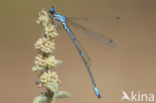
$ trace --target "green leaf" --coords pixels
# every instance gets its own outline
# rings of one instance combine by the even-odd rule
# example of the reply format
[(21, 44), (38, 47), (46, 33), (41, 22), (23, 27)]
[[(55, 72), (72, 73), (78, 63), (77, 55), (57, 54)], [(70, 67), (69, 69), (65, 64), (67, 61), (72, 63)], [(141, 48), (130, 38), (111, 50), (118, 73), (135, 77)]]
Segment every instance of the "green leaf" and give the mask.
[(45, 48), (41, 48), (41, 51), (48, 54), (52, 52), (52, 50), (48, 48), (44, 47)]
[(58, 91), (55, 96), (56, 96), (57, 99), (64, 98), (68, 98), (72, 96), (67, 92), (63, 91)]
[(55, 82), (51, 83), (43, 84), (44, 87), (48, 89), (52, 92), (56, 92), (58, 89), (58, 84)]
[(44, 103), (49, 99), (47, 97), (42, 95), (43, 96), (38, 96), (34, 98), (33, 103)]
[(63, 61), (58, 60), (56, 60), (53, 67), (55, 67), (63, 63), (61, 62)]
[(34, 71), (34, 72), (43, 70), (43, 68), (36, 65), (37, 66), (33, 66), (32, 71)]

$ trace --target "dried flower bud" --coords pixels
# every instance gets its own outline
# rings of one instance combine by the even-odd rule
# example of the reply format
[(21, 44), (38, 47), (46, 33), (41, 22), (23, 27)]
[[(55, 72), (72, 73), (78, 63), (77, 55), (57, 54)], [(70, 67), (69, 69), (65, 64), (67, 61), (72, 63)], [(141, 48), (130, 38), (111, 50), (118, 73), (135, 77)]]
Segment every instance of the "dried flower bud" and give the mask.
[(46, 26), (47, 26), (49, 19), (49, 17), (46, 11), (44, 9), (39, 13), (39, 17), (38, 20), (35, 21), (39, 24), (40, 24), (45, 27)]
[(41, 38), (38, 40), (37, 41), (35, 44), (35, 49), (38, 50), (40, 51), (38, 52), (48, 53), (46, 54), (53, 53), (55, 49), (55, 44), (54, 40), (50, 40), (47, 38)]
[(43, 55), (39, 54), (40, 55), (36, 56), (35, 61), (35, 65), (43, 68), (49, 69), (56, 66), (57, 63), (58, 65), (58, 60), (56, 60), (54, 56), (49, 55), (48, 57), (44, 57)]
[(45, 72), (40, 76), (40, 80), (41, 84), (48, 84), (59, 83), (59, 80), (57, 75), (56, 72), (47, 71), (49, 72)]
[(49, 25), (45, 27), (45, 31), (44, 32), (46, 37), (51, 39), (58, 36), (59, 34), (57, 32), (55, 25), (49, 24)]

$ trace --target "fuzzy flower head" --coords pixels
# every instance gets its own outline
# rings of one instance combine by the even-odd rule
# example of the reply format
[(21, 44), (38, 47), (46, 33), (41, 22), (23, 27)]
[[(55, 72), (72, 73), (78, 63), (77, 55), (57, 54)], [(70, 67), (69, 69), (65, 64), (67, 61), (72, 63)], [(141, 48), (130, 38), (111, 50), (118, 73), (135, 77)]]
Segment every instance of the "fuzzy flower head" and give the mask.
[(45, 31), (44, 32), (46, 37), (51, 39), (58, 36), (58, 35), (55, 25), (49, 24), (49, 25), (45, 27)]
[(37, 41), (35, 44), (35, 49), (39, 51), (40, 52), (47, 53), (45, 54), (53, 53), (55, 49), (55, 44), (54, 40), (50, 40), (47, 38), (41, 38), (38, 40)]
[(40, 82), (43, 86), (43, 84), (48, 84), (59, 83), (60, 81), (58, 78), (58, 74), (57, 76), (56, 72), (55, 72), (47, 71), (49, 72), (44, 72), (40, 77)]
[(39, 16), (38, 20), (35, 21), (39, 24), (40, 24), (45, 27), (46, 26), (47, 26), (49, 20), (49, 16), (45, 10), (44, 8), (40, 13), (39, 11)]
[(63, 63), (62, 62), (58, 60), (56, 60), (54, 56), (50, 55), (47, 57), (42, 56), (44, 55), (39, 54), (37, 57), (36, 55), (35, 62), (36, 67), (40, 67), (48, 69), (55, 67), (59, 64)]

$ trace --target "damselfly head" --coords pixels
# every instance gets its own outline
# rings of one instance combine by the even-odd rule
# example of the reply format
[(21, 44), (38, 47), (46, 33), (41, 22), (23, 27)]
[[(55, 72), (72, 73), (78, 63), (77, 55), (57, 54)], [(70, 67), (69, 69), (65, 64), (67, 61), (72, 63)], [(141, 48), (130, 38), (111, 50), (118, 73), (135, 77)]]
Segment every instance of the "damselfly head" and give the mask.
[(49, 10), (49, 11), (51, 14), (55, 14), (55, 8), (54, 7), (50, 7)]

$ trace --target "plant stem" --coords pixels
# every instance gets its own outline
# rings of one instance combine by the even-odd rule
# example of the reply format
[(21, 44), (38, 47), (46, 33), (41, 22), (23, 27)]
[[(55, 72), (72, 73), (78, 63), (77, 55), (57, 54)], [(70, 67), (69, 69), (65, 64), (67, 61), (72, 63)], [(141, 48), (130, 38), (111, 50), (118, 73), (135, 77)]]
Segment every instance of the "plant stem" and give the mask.
[(51, 91), (47, 89), (48, 94), (49, 98), (48, 96), (48, 102), (46, 103), (55, 103), (55, 95), (56, 93), (55, 92), (51, 92)]

